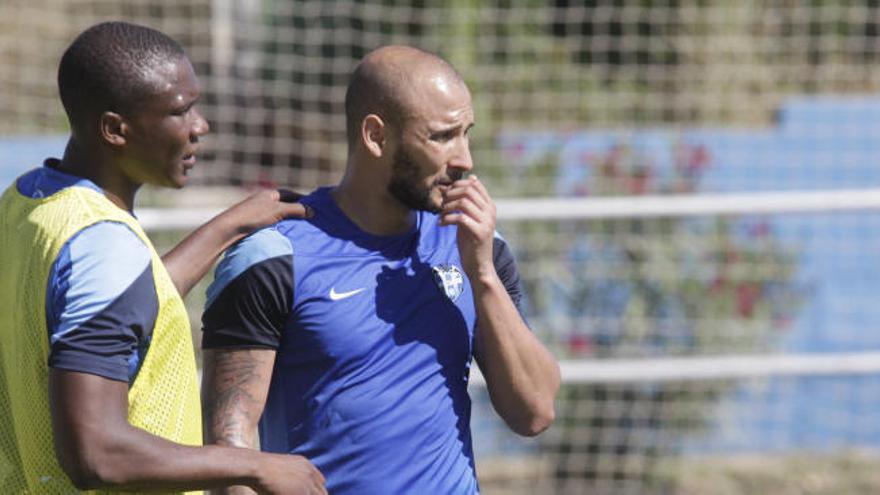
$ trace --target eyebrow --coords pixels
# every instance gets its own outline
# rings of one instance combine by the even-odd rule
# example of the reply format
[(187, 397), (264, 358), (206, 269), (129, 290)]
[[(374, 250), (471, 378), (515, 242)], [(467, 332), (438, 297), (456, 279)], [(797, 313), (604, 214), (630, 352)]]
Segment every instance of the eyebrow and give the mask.
[[(440, 134), (455, 131), (461, 128), (463, 124), (455, 124), (447, 127), (443, 127), (435, 129), (429, 128), (429, 132), (432, 134)], [(470, 122), (465, 128), (465, 133), (471, 129), (475, 126), (475, 122)]]
[(201, 94), (198, 94), (195, 98), (188, 100), (184, 100), (184, 102), (179, 105), (174, 105), (174, 110), (187, 110), (193, 107), (197, 103), (201, 100)]

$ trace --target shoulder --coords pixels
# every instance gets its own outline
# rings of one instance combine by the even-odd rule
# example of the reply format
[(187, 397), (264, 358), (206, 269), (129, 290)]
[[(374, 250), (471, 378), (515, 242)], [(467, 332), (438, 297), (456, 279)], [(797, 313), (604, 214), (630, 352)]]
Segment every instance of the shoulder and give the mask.
[(208, 300), (212, 302), (227, 285), (252, 267), (271, 260), (283, 257), (290, 258), (293, 254), (293, 247), (288, 237), (277, 230), (287, 222), (282, 222), (275, 226), (260, 230), (250, 235), (229, 248), (215, 270), (214, 281), (208, 289)]
[(49, 366), (57, 368), (95, 374), (115, 380), (126, 381), (130, 378), (130, 361), (139, 342), (153, 327), (159, 306), (152, 269), (152, 252), (140, 237), (122, 223), (103, 221), (82, 229), (64, 245), (50, 273), (46, 300), (47, 322), (50, 338)]
[(289, 239), (279, 231), (277, 226), (263, 229), (253, 233), (238, 242), (228, 249), (224, 258), (224, 262), (229, 263), (233, 262), (238, 263), (253, 263), (252, 259), (258, 261), (262, 258), (272, 257), (292, 253), (292, 245)]
[[(49, 166), (44, 166), (32, 170), (19, 177), (15, 182), (15, 186), (21, 195), (31, 198), (42, 198), (50, 196), (60, 191), (69, 187), (80, 187), (102, 193), (102, 189), (89, 180), (84, 178), (64, 173), (57, 170)], [(54, 160), (49, 159), (47, 165)]]
[(103, 280), (105, 285), (121, 284), (124, 286), (139, 275), (151, 261), (151, 250), (138, 235), (125, 224), (113, 221), (101, 221), (82, 229), (71, 238), (62, 249), (57, 262), (69, 264), (77, 269), (72, 275)]
[(141, 238), (123, 223), (103, 221), (82, 229), (64, 245), (54, 263), (49, 277), (48, 296), (58, 312), (65, 308), (68, 312), (80, 307), (87, 314), (87, 309), (106, 306), (132, 287), (140, 279), (146, 278), (148, 283), (136, 285), (152, 286), (151, 251)]

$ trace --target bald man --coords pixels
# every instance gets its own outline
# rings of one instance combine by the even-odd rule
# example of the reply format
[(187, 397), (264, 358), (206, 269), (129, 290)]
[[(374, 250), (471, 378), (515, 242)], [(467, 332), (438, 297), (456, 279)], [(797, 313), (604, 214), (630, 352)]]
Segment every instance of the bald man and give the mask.
[(208, 442), (298, 454), (310, 459), (325, 475), (330, 494), (478, 494), (470, 432), (469, 368), (474, 357), (486, 380), (494, 408), (515, 432), (532, 437), (551, 425), (560, 377), (556, 360), (530, 331), (518, 310), (522, 292), (515, 262), (504, 240), (495, 231), (495, 206), (484, 185), (474, 174), (467, 134), (475, 122), (470, 93), (459, 74), (444, 60), (415, 48), (391, 45), (369, 53), (353, 73), (345, 99), (349, 150), (346, 173), (337, 187), (321, 188), (301, 200), (316, 211), (314, 219), (284, 221), (250, 236), (229, 250), (217, 269), (203, 320), (205, 359), (203, 391)]

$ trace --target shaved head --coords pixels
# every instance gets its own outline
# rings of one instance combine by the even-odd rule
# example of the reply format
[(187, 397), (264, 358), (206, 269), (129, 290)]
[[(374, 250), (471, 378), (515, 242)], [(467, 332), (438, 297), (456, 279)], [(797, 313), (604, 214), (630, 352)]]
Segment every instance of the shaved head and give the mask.
[(350, 148), (359, 140), (361, 124), (367, 115), (375, 114), (399, 131), (408, 117), (413, 114), (418, 97), (433, 83), (435, 85), (464, 84), (463, 80), (456, 70), (446, 61), (438, 56), (416, 48), (398, 45), (392, 45), (377, 49), (367, 54), (354, 71), (347, 89), (345, 100), (347, 138)]

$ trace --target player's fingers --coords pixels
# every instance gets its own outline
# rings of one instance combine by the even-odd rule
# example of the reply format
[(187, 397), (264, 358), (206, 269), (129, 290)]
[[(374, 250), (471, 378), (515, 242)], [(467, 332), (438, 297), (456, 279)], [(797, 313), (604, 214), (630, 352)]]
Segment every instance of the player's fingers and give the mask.
[(284, 218), (312, 218), (314, 215), (314, 210), (310, 207), (301, 203), (281, 203), (281, 213)]
[(467, 197), (450, 202), (444, 204), (442, 208), (442, 212), (461, 212), (473, 218), (478, 221), (483, 221), (486, 217), (485, 212), (468, 197)]
[(239, 202), (239, 204), (251, 204), (268, 201), (278, 201), (280, 196), (277, 190), (267, 190), (263, 189), (253, 193), (249, 194), (246, 198)]
[(454, 199), (463, 196), (470, 197), (473, 202), (481, 208), (488, 208), (494, 204), (485, 187), (475, 176), (470, 176), (466, 179), (464, 179), (453, 185), (453, 186), (447, 194), (447, 199)]
[(444, 212), (459, 209), (466, 211), (469, 215), (473, 216), (481, 222), (489, 222), (494, 227), (496, 212), (494, 202), (483, 197), (472, 184), (468, 189), (467, 194), (457, 195), (450, 197), (448, 195), (442, 206)]
[(306, 472), (311, 478), (317, 480), (322, 484), (326, 481), (324, 476), (322, 472), (310, 461), (306, 458), (298, 456), (300, 462), (299, 464)]
[(322, 474), (321, 474), (316, 468), (312, 474), (311, 485), (311, 492), (316, 494), (323, 495), (327, 495), (328, 493), (325, 484), (325, 480)]
[(461, 212), (457, 211), (441, 216), (441, 225), (455, 225), (461, 230), (467, 233), (474, 242), (483, 242), (493, 237), (494, 233), (494, 226), (483, 219), (477, 218)]
[(460, 212), (454, 212), (441, 215), (440, 222), (441, 226), (455, 225), (459, 228), (469, 233), (473, 240), (478, 241), (481, 239), (486, 239), (487, 235), (495, 230), (488, 228), (482, 223), (467, 215)]
[(465, 215), (461, 213), (456, 211), (456, 212), (443, 213), (440, 217), (440, 225), (444, 225), (443, 226), (456, 224), (460, 225), (464, 223)]
[(481, 197), (487, 202), (492, 202), (491, 196), (488, 191), (488, 190), (485, 186), (479, 179), (476, 175), (472, 175), (468, 177), (473, 183), (474, 188), (478, 191)]
[(476, 175), (472, 175), (473, 183), (472, 189), (476, 192), (478, 199), (482, 209), (494, 219), (496, 215), (496, 206), (484, 184), (478, 179)]
[(288, 189), (282, 188), (278, 188), (277, 191), (278, 195), (278, 199), (283, 202), (291, 203), (297, 201), (303, 197), (303, 195)]
[(472, 186), (472, 180), (469, 178), (460, 179), (455, 181), (450, 184), (450, 191), (460, 191), (468, 189)]
[(314, 469), (314, 473), (320, 482), (322, 486), (326, 483), (326, 480), (323, 474), (316, 466), (312, 465), (313, 469)]
[(483, 199), (487, 201), (491, 201), (491, 198), (489, 194), (487, 189), (480, 179), (475, 175), (470, 175), (465, 180), (467, 181), (469, 188), (475, 190), (479, 195)]
[(488, 208), (491, 203), (479, 191), (472, 182), (466, 179), (463, 184), (455, 184), (448, 190), (444, 198), (445, 202), (449, 203), (463, 198), (467, 198), (480, 209)]
[(318, 488), (319, 492), (317, 492), (321, 495), (328, 495), (329, 493), (323, 481), (319, 484)]

